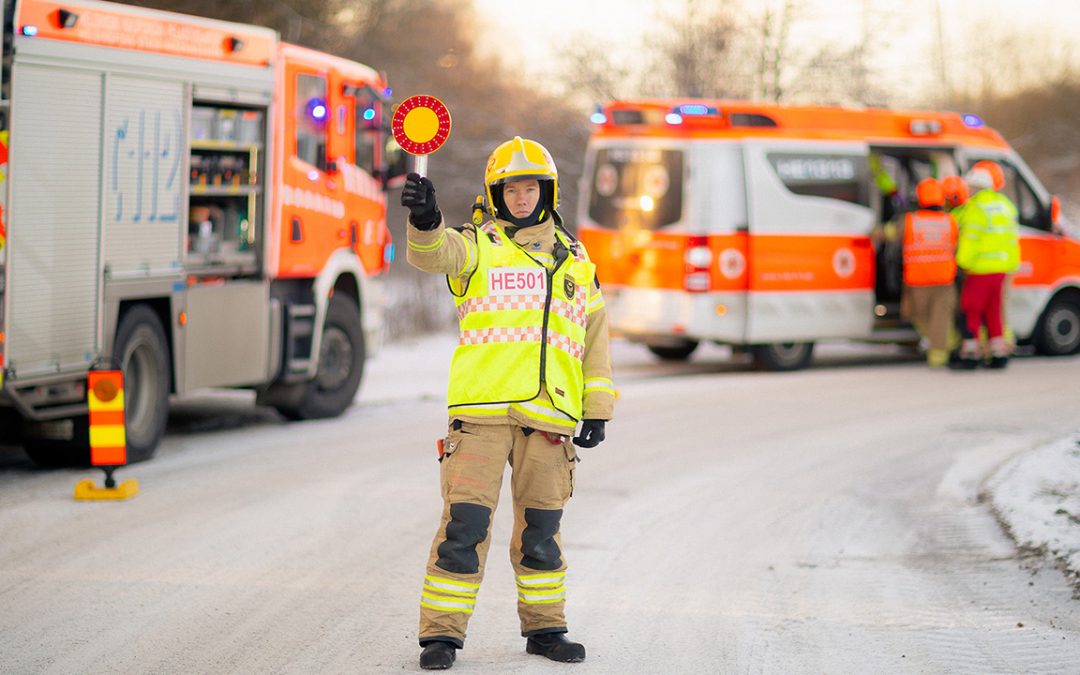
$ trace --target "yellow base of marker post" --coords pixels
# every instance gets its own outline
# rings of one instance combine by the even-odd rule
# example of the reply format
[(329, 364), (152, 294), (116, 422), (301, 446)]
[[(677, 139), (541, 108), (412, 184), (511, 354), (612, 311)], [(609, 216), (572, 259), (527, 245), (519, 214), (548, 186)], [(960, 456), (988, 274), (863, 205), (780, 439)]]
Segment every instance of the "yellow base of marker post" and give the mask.
[(127, 479), (114, 487), (97, 487), (92, 479), (87, 478), (77, 483), (74, 489), (74, 499), (79, 500), (124, 500), (134, 497), (138, 492), (138, 483), (134, 478)]

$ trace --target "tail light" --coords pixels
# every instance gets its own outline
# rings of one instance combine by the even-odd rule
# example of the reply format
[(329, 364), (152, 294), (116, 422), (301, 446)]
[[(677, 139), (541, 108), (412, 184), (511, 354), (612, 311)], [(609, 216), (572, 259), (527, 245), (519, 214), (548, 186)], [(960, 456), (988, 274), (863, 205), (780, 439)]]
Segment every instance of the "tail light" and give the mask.
[(688, 238), (684, 259), (684, 289), (689, 292), (707, 292), (711, 286), (711, 275), (710, 271), (712, 260), (712, 252), (709, 247), (708, 238), (703, 236), (693, 236)]

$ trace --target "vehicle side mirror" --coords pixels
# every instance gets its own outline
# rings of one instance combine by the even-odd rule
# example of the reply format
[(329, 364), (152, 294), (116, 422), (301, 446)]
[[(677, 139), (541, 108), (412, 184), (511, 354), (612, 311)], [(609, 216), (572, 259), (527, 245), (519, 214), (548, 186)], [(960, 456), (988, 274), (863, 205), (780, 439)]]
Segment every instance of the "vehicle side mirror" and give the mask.
[(1051, 225), (1056, 227), (1060, 225), (1061, 217), (1061, 203), (1059, 197), (1055, 195), (1051, 196), (1050, 209), (1050, 213)]

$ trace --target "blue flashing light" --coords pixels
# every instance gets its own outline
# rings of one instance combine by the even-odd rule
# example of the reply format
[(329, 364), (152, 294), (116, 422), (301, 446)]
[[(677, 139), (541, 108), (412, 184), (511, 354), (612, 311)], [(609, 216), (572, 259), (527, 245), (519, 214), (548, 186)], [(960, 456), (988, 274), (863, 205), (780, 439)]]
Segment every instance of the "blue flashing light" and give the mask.
[(677, 112), (684, 116), (701, 116), (713, 114), (716, 114), (716, 109), (710, 106), (699, 104), (683, 104), (677, 107)]
[(683, 119), (682, 115), (672, 112), (674, 113), (669, 113), (665, 116), (665, 120), (668, 124), (673, 125), (678, 125), (682, 123)]
[(308, 100), (306, 107), (306, 111), (309, 117), (316, 122), (323, 123), (327, 120), (329, 112), (327, 105), (323, 99), (316, 97)]
[(590, 122), (597, 125), (604, 124), (607, 120), (606, 115), (602, 112), (597, 111), (591, 114), (589, 118)]
[(962, 119), (965, 125), (972, 128), (976, 128), (984, 126), (984, 122), (981, 117), (975, 114), (968, 113), (963, 115)]
[(38, 33), (38, 27), (31, 25), (24, 25), (21, 30), (22, 35), (29, 37), (35, 37)]
[(375, 117), (375, 111), (372, 107), (364, 110), (363, 115), (363, 119), (366, 121), (372, 121)]
[(383, 91), (383, 96), (387, 98), (391, 97), (393, 92), (392, 88), (390, 87), (386, 87)]

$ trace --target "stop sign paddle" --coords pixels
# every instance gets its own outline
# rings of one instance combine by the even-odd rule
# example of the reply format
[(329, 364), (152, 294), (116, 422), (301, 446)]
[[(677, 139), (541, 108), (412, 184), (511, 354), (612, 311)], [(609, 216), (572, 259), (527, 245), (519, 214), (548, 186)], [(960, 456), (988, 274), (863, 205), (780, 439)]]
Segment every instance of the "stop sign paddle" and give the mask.
[(392, 118), (392, 129), (395, 140), (407, 152), (416, 157), (415, 171), (423, 176), (426, 172), (427, 155), (439, 149), (448, 138), (451, 128), (451, 119), (449, 111), (443, 103), (435, 97), (424, 95), (418, 95), (407, 98), (397, 107)]

